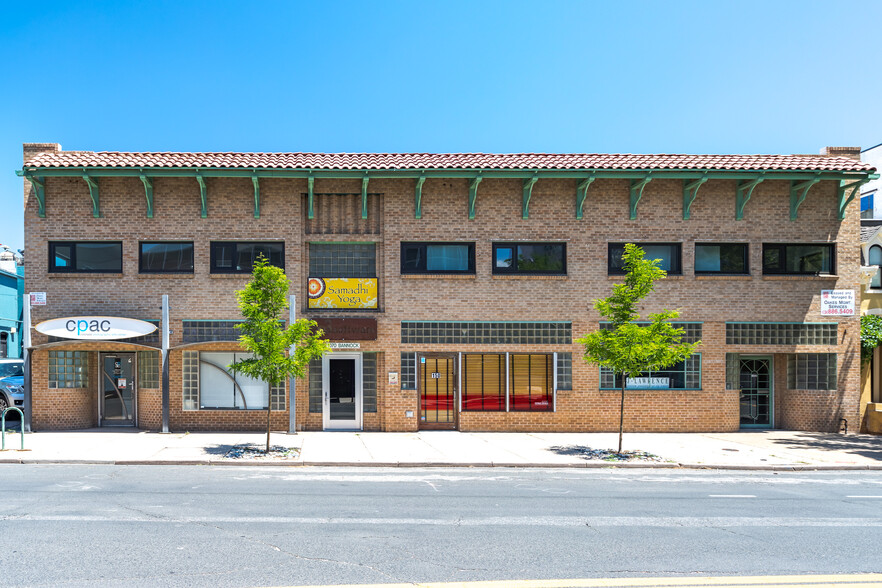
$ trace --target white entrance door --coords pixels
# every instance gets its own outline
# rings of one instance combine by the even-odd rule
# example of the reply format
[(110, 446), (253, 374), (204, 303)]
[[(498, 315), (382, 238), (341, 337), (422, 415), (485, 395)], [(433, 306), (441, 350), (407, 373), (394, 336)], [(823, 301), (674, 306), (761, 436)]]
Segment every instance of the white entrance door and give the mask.
[(323, 356), (322, 361), (323, 393), (323, 429), (328, 430), (362, 430), (362, 353), (340, 353), (332, 352)]

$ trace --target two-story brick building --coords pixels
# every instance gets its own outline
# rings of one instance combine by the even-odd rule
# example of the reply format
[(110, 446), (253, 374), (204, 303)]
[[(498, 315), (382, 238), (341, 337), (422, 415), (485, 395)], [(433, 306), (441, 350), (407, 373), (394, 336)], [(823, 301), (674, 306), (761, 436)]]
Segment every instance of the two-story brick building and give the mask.
[[(617, 376), (583, 362), (576, 337), (603, 326), (591, 303), (622, 280), (620, 257), (624, 242), (638, 243), (669, 272), (644, 304), (644, 312), (677, 307), (687, 340), (702, 340), (698, 353), (683, 363), (629, 382), (625, 426), (630, 431), (733, 431), (745, 426), (829, 431), (860, 420), (859, 321), (852, 298), (860, 284), (859, 209), (852, 201), (875, 170), (846, 152), (813, 156), (758, 155), (170, 153), (66, 152), (54, 143), (24, 145), (26, 290), (46, 293), (46, 305), (32, 308), (30, 368), (34, 430), (118, 425), (160, 429), (164, 411), (170, 430), (260, 429), (271, 401), (275, 430), (346, 428), (402, 432), (426, 428), (506, 431), (609, 431), (618, 428)], [(272, 390), (227, 368), (240, 352), (234, 325), (240, 319), (235, 294), (248, 280), (253, 259), (262, 253), (291, 278), (295, 316), (318, 320), (337, 349), (309, 367), (309, 379)], [(167, 375), (164, 379), (160, 331), (127, 339), (86, 338), (77, 332), (102, 329), (104, 317), (145, 321), (164, 327), (162, 297), (168, 296)]]

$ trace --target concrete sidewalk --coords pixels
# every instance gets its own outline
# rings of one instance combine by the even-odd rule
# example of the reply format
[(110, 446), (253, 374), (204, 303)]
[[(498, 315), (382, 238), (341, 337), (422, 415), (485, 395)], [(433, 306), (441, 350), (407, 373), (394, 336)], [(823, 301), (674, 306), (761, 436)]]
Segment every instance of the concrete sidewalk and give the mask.
[(449, 431), (425, 431), (413, 433), (302, 432), (295, 435), (272, 433), (272, 444), (299, 449), (299, 455), (289, 459), (245, 460), (224, 457), (234, 446), (248, 444), (263, 447), (266, 433), (181, 433), (161, 434), (128, 429), (93, 429), (83, 431), (41, 432), (24, 435), (25, 451), (20, 451), (20, 435), (6, 433), (5, 451), (0, 451), (0, 463), (57, 463), (263, 465), (410, 467), (426, 466), (521, 467), (611, 467), (765, 469), (785, 470), (806, 469), (882, 469), (882, 437), (787, 431), (769, 431), (722, 433), (625, 433), (623, 449), (645, 451), (658, 456), (662, 461), (609, 462), (587, 459), (586, 449), (608, 449), (617, 447), (617, 433), (465, 433)]

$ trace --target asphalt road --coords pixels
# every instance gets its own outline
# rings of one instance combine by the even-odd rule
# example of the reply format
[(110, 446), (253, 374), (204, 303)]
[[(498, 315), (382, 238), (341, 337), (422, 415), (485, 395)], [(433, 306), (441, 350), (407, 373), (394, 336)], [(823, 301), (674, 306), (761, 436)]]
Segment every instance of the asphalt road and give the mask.
[(655, 470), (415, 469), (48, 465), (0, 465), (0, 572), (5, 586), (246, 586), (618, 577), (853, 573), (882, 571), (878, 553), (882, 540), (882, 472), (797, 473)]

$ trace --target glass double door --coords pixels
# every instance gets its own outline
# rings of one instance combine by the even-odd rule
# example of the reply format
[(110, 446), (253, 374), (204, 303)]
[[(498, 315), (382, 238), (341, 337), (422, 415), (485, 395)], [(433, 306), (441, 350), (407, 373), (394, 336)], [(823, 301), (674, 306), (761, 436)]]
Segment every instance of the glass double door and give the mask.
[(771, 428), (773, 424), (773, 393), (772, 358), (767, 356), (761, 357), (748, 357), (742, 356), (739, 360), (739, 382), (741, 391), (740, 400), (740, 427), (745, 428)]
[(136, 396), (135, 367), (135, 353), (100, 353), (100, 360), (101, 371), (99, 389), (99, 426), (135, 426), (135, 400)]
[(419, 429), (455, 429), (457, 425), (456, 419), (458, 408), (456, 365), (456, 354), (433, 354), (419, 356), (418, 384), (420, 399), (420, 412)]
[(358, 353), (330, 353), (322, 357), (323, 391), (323, 429), (328, 430), (362, 430), (362, 394), (363, 390), (362, 379), (362, 355)]

